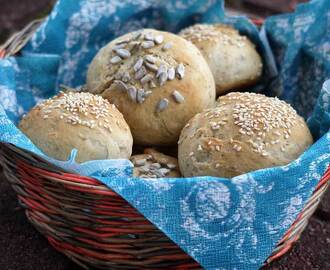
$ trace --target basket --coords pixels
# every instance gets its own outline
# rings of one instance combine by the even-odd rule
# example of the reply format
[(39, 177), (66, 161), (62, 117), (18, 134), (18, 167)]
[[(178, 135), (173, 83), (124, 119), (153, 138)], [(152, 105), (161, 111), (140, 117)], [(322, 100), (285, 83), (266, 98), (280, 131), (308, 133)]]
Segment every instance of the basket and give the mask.
[[(86, 269), (93, 267), (100, 269), (202, 269), (200, 265), (184, 252), (119, 195), (95, 179), (66, 172), (49, 163), (32, 153), (20, 149), (10, 144), (0, 143), (0, 163), (3, 167), (5, 175), (17, 194), (19, 202), (26, 210), (26, 216), (36, 229), (46, 237), (52, 246)], [(329, 185), (330, 169), (324, 175), (320, 180), (313, 194), (293, 224), (279, 242), (274, 250), (265, 263), (266, 265), (286, 253), (299, 238)], [(0, 49), (0, 58), (17, 54), (29, 39), (42, 21), (38, 20), (31, 23), (25, 28), (7, 41)]]

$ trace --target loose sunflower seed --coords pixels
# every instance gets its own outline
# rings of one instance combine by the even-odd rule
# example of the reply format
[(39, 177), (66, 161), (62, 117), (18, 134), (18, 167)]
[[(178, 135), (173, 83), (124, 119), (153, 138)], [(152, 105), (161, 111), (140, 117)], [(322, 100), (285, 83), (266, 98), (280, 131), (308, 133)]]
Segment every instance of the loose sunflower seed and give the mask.
[(155, 65), (147, 62), (145, 62), (145, 66), (148, 67), (146, 68), (154, 72), (157, 72), (158, 70), (158, 66)]
[(131, 55), (131, 54), (128, 50), (124, 49), (119, 49), (115, 51), (117, 52), (116, 53), (122, 58), (125, 59), (130, 57)]
[(152, 80), (154, 76), (153, 75), (149, 73), (150, 74), (147, 74), (140, 80), (141, 84), (145, 84)]
[(161, 174), (166, 175), (172, 170), (165, 168), (160, 168), (159, 171)]
[(155, 46), (155, 43), (152, 41), (145, 41), (141, 43), (142, 48), (147, 49), (151, 48)]
[(164, 72), (160, 74), (159, 79), (160, 86), (163, 86), (167, 80), (167, 76), (168, 78), (167, 73), (168, 72)]
[(151, 55), (147, 55), (143, 58), (148, 62), (154, 64), (156, 61), (155, 57), (154, 57)]
[(133, 67), (134, 71), (136, 72), (142, 67), (143, 63), (143, 59), (140, 57), (136, 62)]
[(176, 70), (177, 76), (178, 74), (179, 79), (183, 79), (183, 78), (185, 74), (185, 68), (183, 64), (181, 63), (177, 66)]
[(117, 56), (112, 57), (110, 61), (110, 63), (115, 64), (116, 64), (122, 61), (122, 58), (116, 55)]
[(164, 39), (163, 35), (157, 35), (154, 39), (154, 40), (156, 43), (157, 44), (161, 44), (164, 40)]
[(164, 45), (162, 48), (164, 51), (171, 49), (173, 45), (171, 42), (169, 42), (165, 44)]
[(169, 163), (168, 165), (167, 163), (167, 167), (170, 169), (175, 169), (176, 167), (176, 165), (174, 164)]
[(163, 64), (162, 63), (158, 69), (156, 76), (158, 78), (159, 77), (161, 73), (163, 73), (167, 72), (167, 69), (165, 65)]
[(147, 72), (145, 68), (145, 67), (142, 66), (135, 74), (135, 79), (138, 80), (142, 79), (146, 74)]
[(156, 107), (156, 112), (161, 112), (165, 110), (168, 106), (169, 102), (168, 99), (164, 98), (162, 99), (158, 102), (158, 103)]
[(168, 80), (173, 80), (175, 77), (175, 70), (172, 66), (171, 68), (169, 68), (167, 72), (168, 76)]
[(149, 32), (144, 35), (144, 39), (148, 41), (153, 41), (154, 39), (153, 34), (150, 32)]
[(136, 88), (133, 86), (129, 86), (127, 90), (127, 92), (130, 98), (133, 102), (136, 102), (137, 92)]
[(140, 160), (136, 160), (134, 164), (136, 166), (142, 166), (146, 164), (146, 159), (138, 159)]
[(160, 169), (161, 167), (161, 165), (160, 164), (156, 162), (157, 163), (152, 163), (150, 166), (151, 169)]
[(184, 97), (179, 91), (175, 90), (174, 90), (172, 94), (173, 97), (176, 102), (180, 104), (184, 102), (185, 98)]
[(144, 89), (138, 89), (137, 92), (136, 98), (137, 102), (141, 104), (142, 103), (143, 103), (145, 99), (144, 96), (145, 92), (144, 94)]

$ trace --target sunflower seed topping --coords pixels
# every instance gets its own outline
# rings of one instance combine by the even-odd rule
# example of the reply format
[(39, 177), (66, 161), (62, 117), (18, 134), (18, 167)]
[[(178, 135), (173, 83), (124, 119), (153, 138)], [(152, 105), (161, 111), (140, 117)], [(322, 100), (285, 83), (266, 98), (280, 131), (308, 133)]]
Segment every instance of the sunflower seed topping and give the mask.
[(129, 42), (131, 40), (128, 39), (124, 39), (126, 40), (122, 40), (115, 43), (117, 45), (125, 44)]
[(115, 80), (114, 83), (117, 90), (126, 92), (127, 91), (127, 87), (125, 83), (119, 80)]
[(132, 101), (136, 102), (137, 92), (136, 88), (133, 86), (129, 86), (127, 90), (127, 92), (129, 96)]
[(124, 47), (128, 44), (125, 43), (121, 43), (123, 44), (115, 45), (114, 48), (111, 50), (115, 51), (119, 49), (125, 48)]
[(111, 58), (110, 63), (112, 64), (116, 64), (122, 61), (122, 58), (118, 56), (115, 56)]
[(142, 31), (136, 31), (138, 32), (134, 32), (132, 36), (133, 41), (134, 40), (136, 40), (142, 35)]
[(145, 41), (141, 43), (142, 48), (147, 49), (151, 48), (155, 46), (155, 43), (152, 41)]
[(134, 71), (136, 72), (142, 67), (143, 63), (143, 59), (140, 57), (136, 62), (133, 67)]
[(153, 34), (150, 32), (149, 32), (144, 35), (144, 39), (148, 41), (153, 41), (154, 39)]
[(158, 66), (154, 65), (155, 64), (151, 64), (147, 62), (146, 61), (145, 65), (147, 68), (148, 69), (154, 72), (157, 72), (158, 70)]
[(177, 66), (176, 70), (177, 76), (178, 74), (179, 79), (183, 79), (185, 72), (185, 68), (183, 64), (181, 63)]
[(121, 79), (122, 79), (123, 82), (128, 83), (130, 80), (130, 76), (128, 72), (126, 71), (123, 75)]
[(155, 43), (159, 45), (160, 44), (164, 41), (164, 36), (162, 35), (157, 35), (154, 39), (155, 42), (157, 42)]
[(168, 99), (164, 98), (162, 99), (158, 102), (158, 103), (156, 107), (156, 112), (161, 112), (165, 110), (168, 106), (169, 102)]
[(162, 63), (158, 69), (156, 76), (158, 78), (159, 77), (161, 73), (163, 73), (167, 72), (166, 66), (163, 64)]
[(140, 82), (143, 84), (145, 84), (152, 80), (154, 76), (151, 74), (149, 73), (147, 74), (142, 78)]
[(125, 59), (130, 57), (131, 55), (131, 54), (128, 50), (124, 49), (119, 49), (115, 51), (117, 52), (116, 53), (122, 58)]
[(175, 90), (174, 90), (172, 94), (173, 97), (176, 102), (180, 104), (184, 102), (185, 100), (185, 99), (181, 93), (179, 91)]
[(137, 92), (136, 98), (137, 102), (141, 104), (142, 103), (143, 103), (145, 99), (144, 94), (144, 89), (138, 89)]
[(168, 80), (174, 80), (175, 76), (175, 69), (172, 67), (170, 67), (167, 72), (168, 76)]
[(171, 49), (173, 45), (171, 42), (167, 42), (169, 43), (164, 44), (163, 48), (162, 46), (163, 51), (165, 51)]
[(167, 80), (167, 76), (168, 78), (167, 73), (168, 72), (164, 72), (160, 74), (159, 79), (160, 86), (163, 86)]
[(154, 64), (156, 61), (155, 57), (153, 57), (153, 56), (149, 54), (150, 55), (147, 55), (143, 58), (148, 62)]
[(135, 79), (138, 80), (142, 79), (147, 72), (145, 68), (145, 67), (142, 66), (136, 73), (135, 75)]

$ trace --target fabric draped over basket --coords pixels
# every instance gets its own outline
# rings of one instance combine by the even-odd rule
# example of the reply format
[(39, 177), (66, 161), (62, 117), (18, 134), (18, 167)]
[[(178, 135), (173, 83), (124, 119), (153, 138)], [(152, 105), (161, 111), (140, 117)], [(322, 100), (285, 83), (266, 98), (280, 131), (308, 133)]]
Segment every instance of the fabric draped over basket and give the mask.
[[(320, 0), (299, 6), (295, 13), (269, 17), (260, 33), (256, 27), (244, 17), (226, 17), (223, 2), (214, 0), (173, 1), (147, 0), (80, 0), (72, 1), (60, 0), (45, 21), (22, 51), (21, 56), (0, 60), (0, 141), (12, 143), (18, 147), (31, 151), (66, 170), (97, 178), (120, 195), (206, 269), (258, 269), (270, 254), (278, 242), (294, 221), (317, 185), (330, 163), (330, 81), (324, 83), (330, 76), (330, 1)], [(263, 57), (265, 65), (263, 80), (253, 90), (262, 92), (268, 95), (276, 95), (290, 103), (307, 119), (316, 143), (294, 162), (286, 166), (257, 171), (230, 179), (207, 177), (172, 179), (146, 179), (132, 178), (132, 164), (127, 160), (92, 161), (81, 164), (74, 163), (74, 151), (68, 162), (60, 162), (47, 157), (15, 127), (21, 117), (36, 103), (57, 93), (60, 83), (74, 87), (84, 84), (88, 64), (99, 49), (112, 39), (124, 33), (144, 27), (150, 27), (175, 32), (196, 22), (229, 22), (253, 40)]]

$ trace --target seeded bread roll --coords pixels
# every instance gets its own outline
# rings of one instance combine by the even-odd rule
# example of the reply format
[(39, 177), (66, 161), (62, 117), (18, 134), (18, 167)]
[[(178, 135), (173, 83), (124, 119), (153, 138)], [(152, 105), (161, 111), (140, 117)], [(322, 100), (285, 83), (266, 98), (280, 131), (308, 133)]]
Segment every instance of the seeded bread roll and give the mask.
[(67, 160), (70, 153), (73, 148), (78, 150), (76, 161), (81, 162), (91, 160), (110, 159), (129, 158), (131, 154), (133, 141), (130, 130), (121, 113), (112, 105), (106, 100), (99, 96), (93, 95), (89, 93), (79, 93), (70, 92), (66, 93), (62, 93), (34, 107), (20, 122), (19, 127), (31, 140), (37, 146), (46, 154), (59, 160)]
[(190, 41), (199, 48), (204, 57), (209, 65), (214, 77), (216, 85), (217, 95), (220, 95), (232, 90), (237, 90), (241, 88), (255, 84), (261, 76), (262, 70), (262, 62), (261, 58), (257, 52), (254, 45), (247, 37), (240, 35), (238, 31), (229, 26), (217, 24), (213, 25), (203, 24), (196, 24), (181, 31), (179, 35)]
[(310, 132), (305, 122), (290, 105), (276, 98), (271, 98), (260, 94), (248, 93), (230, 93), (219, 98), (216, 107), (205, 110), (191, 119), (182, 131), (179, 142), (178, 155), (181, 172), (185, 177), (207, 175), (207, 176), (232, 177), (254, 170), (288, 164), (305, 151), (313, 142)]
[(131, 160), (134, 165), (133, 173), (135, 177), (148, 178), (161, 178), (159, 177), (174, 178), (181, 177), (180, 173), (177, 159), (173, 157), (163, 154), (151, 148), (144, 149), (144, 154), (135, 155), (131, 157)]
[(214, 104), (215, 100), (215, 83), (211, 72), (201, 53), (193, 44), (178, 36), (170, 33), (149, 29), (130, 33), (116, 39), (100, 50), (89, 66), (87, 78), (87, 88), (90, 92), (99, 94), (117, 106), (123, 114), (131, 129), (135, 144), (146, 145), (171, 145), (176, 144), (181, 130), (186, 123), (193, 115)]

